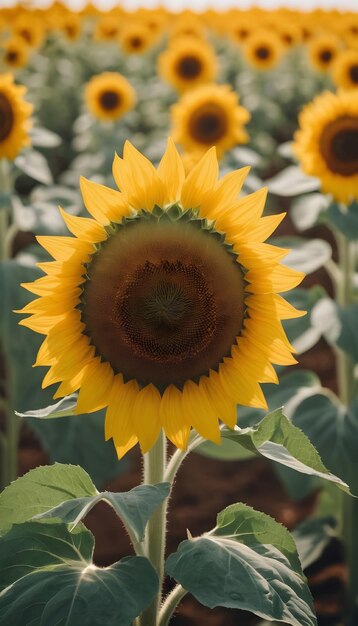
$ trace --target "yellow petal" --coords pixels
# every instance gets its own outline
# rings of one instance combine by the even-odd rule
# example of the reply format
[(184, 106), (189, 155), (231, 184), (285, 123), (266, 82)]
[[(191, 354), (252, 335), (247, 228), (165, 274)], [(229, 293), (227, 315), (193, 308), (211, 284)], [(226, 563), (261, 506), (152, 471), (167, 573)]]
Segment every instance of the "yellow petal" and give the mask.
[(167, 148), (158, 166), (157, 171), (160, 178), (163, 181), (166, 192), (164, 198), (164, 203), (167, 204), (175, 202), (180, 198), (183, 184), (185, 179), (185, 172), (183, 163), (172, 139), (169, 136)]
[(177, 448), (184, 450), (186, 449), (190, 430), (190, 426), (187, 421), (182, 406), (182, 393), (173, 385), (171, 385), (166, 388), (161, 400), (160, 409), (160, 420), (167, 437), (172, 441)]
[(106, 413), (105, 422), (105, 439), (108, 440), (112, 436), (119, 460), (133, 447), (137, 444), (138, 439), (134, 431), (134, 427), (131, 418), (131, 411), (138, 392), (138, 386), (135, 381), (131, 381), (124, 385), (121, 375), (117, 375), (114, 379), (111, 393), (109, 397), (109, 405)]
[(151, 384), (141, 389), (138, 393), (133, 407), (131, 416), (135, 432), (138, 438), (143, 455), (154, 445), (159, 435), (161, 426), (159, 417), (161, 398), (158, 390)]
[(237, 420), (237, 409), (236, 405), (225, 393), (220, 383), (217, 372), (211, 370), (209, 378), (205, 376), (201, 377), (200, 382), (200, 386), (204, 389), (220, 419), (230, 428), (234, 428)]
[(125, 194), (130, 205), (138, 210), (143, 209), (151, 211), (156, 203), (162, 207), (164, 203), (165, 191), (163, 183), (154, 167), (147, 158), (134, 148), (130, 142), (126, 141), (124, 148), (124, 158), (120, 159), (116, 154), (113, 165), (113, 175), (118, 186)]
[(57, 261), (69, 261), (74, 262), (78, 259), (82, 263), (86, 263), (89, 259), (89, 255), (94, 252), (93, 246), (88, 242), (81, 241), (75, 238), (59, 236), (38, 236), (36, 238), (39, 244)]
[(84, 203), (88, 211), (99, 224), (106, 225), (111, 221), (116, 222), (120, 222), (123, 217), (131, 213), (131, 210), (126, 201), (125, 197), (119, 192), (94, 182), (81, 177), (79, 182)]
[(106, 232), (102, 225), (95, 221), (90, 219), (71, 215), (67, 213), (60, 207), (59, 208), (61, 215), (66, 225), (70, 232), (81, 240), (93, 243), (102, 241), (107, 238)]
[(183, 410), (187, 420), (191, 423), (197, 432), (204, 438), (217, 444), (221, 444), (221, 438), (217, 415), (207, 396), (206, 392), (192, 381), (187, 381), (184, 386), (182, 396)]
[(193, 168), (187, 177), (183, 185), (181, 199), (182, 204), (185, 209), (201, 207), (214, 191), (217, 183), (218, 173), (218, 164), (215, 147), (212, 147)]
[(108, 405), (108, 399), (113, 383), (114, 375), (111, 366), (107, 363), (101, 363), (98, 356), (90, 362), (85, 369), (75, 412), (78, 413), (89, 413), (97, 411)]

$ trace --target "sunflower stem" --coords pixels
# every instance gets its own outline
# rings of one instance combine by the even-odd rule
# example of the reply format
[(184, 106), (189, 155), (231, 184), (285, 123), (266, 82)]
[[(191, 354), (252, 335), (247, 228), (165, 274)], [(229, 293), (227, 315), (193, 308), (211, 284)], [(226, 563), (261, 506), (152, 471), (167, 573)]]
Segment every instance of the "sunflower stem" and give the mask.
[(170, 620), (176, 608), (187, 592), (179, 583), (173, 589), (167, 597), (164, 602), (160, 611), (159, 616), (158, 626), (168, 626)]
[[(348, 573), (345, 626), (355, 626), (358, 622), (358, 537), (357, 533), (358, 521), (358, 501), (347, 494), (342, 494), (342, 534), (345, 545)], [(337, 284), (336, 295), (337, 304), (344, 309), (353, 302), (353, 280), (355, 268), (355, 246), (345, 236), (338, 232), (336, 234), (339, 256), (339, 263), (341, 274), (341, 281)], [(337, 374), (340, 400), (348, 408), (353, 398), (354, 378), (353, 364), (347, 353), (337, 348)]]
[[(145, 554), (150, 561), (157, 572), (159, 580), (158, 592), (150, 605), (143, 613), (141, 617), (141, 626), (157, 626), (157, 619), (162, 598), (162, 590), (164, 574), (165, 541), (166, 535), (166, 520), (168, 501), (168, 497), (156, 510), (150, 519), (147, 526), (144, 542), (144, 548)], [(156, 443), (143, 457), (144, 465), (144, 484), (152, 485), (163, 481), (166, 467), (166, 457), (167, 449), (166, 438), (162, 429)]]

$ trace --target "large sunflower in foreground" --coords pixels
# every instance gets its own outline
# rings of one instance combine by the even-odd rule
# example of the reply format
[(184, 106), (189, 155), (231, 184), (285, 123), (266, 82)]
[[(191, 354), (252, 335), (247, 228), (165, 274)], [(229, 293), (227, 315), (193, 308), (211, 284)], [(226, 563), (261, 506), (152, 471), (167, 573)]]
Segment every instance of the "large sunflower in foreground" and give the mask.
[(6, 158), (12, 160), (17, 156), (21, 149), (30, 143), (29, 131), (30, 127), (30, 116), (32, 112), (32, 105), (24, 100), (23, 96), (26, 92), (26, 87), (19, 85), (14, 85), (12, 74), (2, 74), (0, 77), (0, 158)]
[(204, 83), (212, 82), (216, 77), (218, 66), (215, 54), (211, 46), (204, 41), (194, 37), (185, 36), (175, 38), (168, 49), (163, 52), (158, 58), (158, 67), (161, 77), (178, 90), (182, 92)]
[(356, 50), (346, 50), (340, 53), (333, 64), (332, 71), (332, 77), (336, 85), (341, 88), (347, 90), (358, 89), (358, 49)]
[(243, 125), (251, 119), (248, 110), (239, 105), (238, 95), (227, 85), (220, 85), (210, 84), (197, 87), (183, 96), (179, 102), (172, 106), (171, 110), (172, 124), (172, 132), (174, 140), (182, 145), (185, 151), (205, 151), (215, 144), (219, 158), (226, 151), (238, 144), (246, 143), (249, 137)]
[(88, 108), (94, 117), (104, 121), (114, 121), (119, 119), (135, 105), (136, 100), (135, 91), (125, 77), (118, 73), (114, 72), (105, 72), (95, 76), (87, 83), (85, 90), (85, 98)]
[(33, 314), (19, 323), (45, 335), (35, 365), (50, 366), (42, 386), (60, 383), (55, 398), (79, 390), (77, 413), (87, 413), (107, 407), (105, 430), (107, 439), (113, 437), (119, 458), (139, 441), (143, 454), (154, 445), (161, 428), (178, 448), (185, 449), (192, 426), (205, 438), (220, 444), (219, 418), (231, 428), (236, 424), (236, 403), (265, 408), (266, 403), (259, 383), (278, 381), (272, 363), (286, 366), (296, 362), (280, 321), (302, 315), (277, 294), (297, 286), (303, 275), (280, 264), (287, 251), (265, 243), (284, 215), (261, 217), (266, 197), (266, 189), (237, 198), (249, 168), (229, 173), (218, 181), (218, 164), (214, 149), (209, 150), (187, 177), (174, 144), (170, 142), (157, 170), (127, 141), (123, 158), (115, 157), (112, 171), (120, 192), (82, 178), (81, 187), (85, 204), (93, 219), (75, 217), (61, 211), (67, 226), (74, 237), (44, 236), (37, 239), (55, 260), (40, 264), (46, 276), (23, 286), (40, 297), (25, 306), (21, 312)]
[(295, 133), (294, 151), (301, 161), (302, 168), (307, 174), (321, 178), (323, 191), (331, 193), (335, 199), (347, 203), (358, 198), (358, 90), (353, 91), (343, 91), (336, 94), (325, 92), (317, 97), (303, 109), (299, 117), (299, 130)]

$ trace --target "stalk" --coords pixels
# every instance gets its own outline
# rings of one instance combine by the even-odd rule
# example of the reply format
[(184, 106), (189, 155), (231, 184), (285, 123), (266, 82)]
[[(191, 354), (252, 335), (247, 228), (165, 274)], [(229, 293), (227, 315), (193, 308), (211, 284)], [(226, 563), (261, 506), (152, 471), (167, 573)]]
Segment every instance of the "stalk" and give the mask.
[[(355, 626), (358, 622), (358, 536), (357, 532), (358, 524), (358, 500), (346, 494), (342, 494), (342, 534), (345, 546), (348, 574), (345, 626)], [(339, 254), (339, 264), (341, 272), (341, 281), (337, 284), (336, 297), (338, 305), (344, 308), (353, 302), (353, 279), (355, 268), (355, 246), (345, 237), (339, 233), (336, 234)], [(337, 372), (340, 401), (348, 408), (353, 398), (354, 378), (353, 363), (350, 358), (343, 350), (337, 349)]]
[(187, 592), (180, 584), (177, 584), (168, 596), (163, 604), (159, 615), (159, 619), (158, 626), (168, 626), (170, 619), (174, 612), (177, 606), (180, 602)]
[[(141, 626), (157, 626), (157, 618), (162, 598), (162, 590), (164, 574), (165, 541), (166, 533), (166, 521), (168, 497), (155, 511), (148, 523), (144, 541), (144, 548), (145, 554), (150, 561), (157, 572), (159, 580), (159, 587), (158, 592), (150, 605), (143, 613), (140, 619)], [(166, 439), (162, 429), (156, 443), (144, 456), (144, 484), (152, 484), (163, 482), (166, 465)]]

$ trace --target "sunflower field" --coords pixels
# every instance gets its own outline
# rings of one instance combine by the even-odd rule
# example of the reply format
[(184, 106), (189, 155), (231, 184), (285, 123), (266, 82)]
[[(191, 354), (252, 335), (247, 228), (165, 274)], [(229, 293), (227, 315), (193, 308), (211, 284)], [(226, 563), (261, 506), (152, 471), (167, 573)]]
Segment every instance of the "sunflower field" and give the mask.
[(126, 11), (120, 6), (103, 12), (90, 2), (78, 13), (57, 1), (44, 10), (25, 3), (0, 12), (0, 626), (269, 626), (358, 626), (358, 13), (257, 9), (173, 13), (163, 8)]

